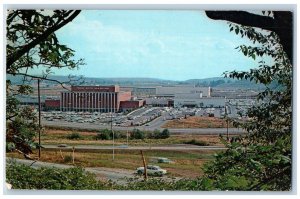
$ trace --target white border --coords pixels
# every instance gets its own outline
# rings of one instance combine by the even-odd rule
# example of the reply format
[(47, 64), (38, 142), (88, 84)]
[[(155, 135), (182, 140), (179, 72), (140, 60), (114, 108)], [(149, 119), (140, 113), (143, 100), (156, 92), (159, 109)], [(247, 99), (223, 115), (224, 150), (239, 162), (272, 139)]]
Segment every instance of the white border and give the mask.
[[(294, 4), (295, 12), (298, 7), (298, 1), (294, 0), (287, 1), (275, 0), (270, 1), (262, 0), (253, 0), (250, 4), (236, 0), (228, 0), (225, 5), (223, 0), (200, 1), (205, 4), (199, 4), (199, 1), (195, 0), (167, 0), (162, 2), (161, 0), (146, 0), (142, 1), (132, 0), (106, 0), (100, 2), (96, 0), (87, 0), (83, 1), (77, 0), (70, 1), (66, 0), (60, 0), (58, 4), (54, 4), (49, 0), (45, 1), (33, 0), (28, 0), (25, 2), (21, 0), (4, 0), (2, 4), (2, 9), (0, 22), (2, 27), (0, 30), (1, 35), (4, 35), (4, 17), (3, 12), (6, 8), (4, 7), (25, 8), (35, 8), (47, 6), (47, 8), (70, 8), (109, 9), (127, 9), (129, 8), (140, 9), (146, 6), (146, 9), (177, 9), (185, 7), (187, 10), (191, 6), (195, 9), (199, 8), (204, 9), (241, 9), (247, 7), (247, 9), (275, 9), (282, 10), (290, 8), (293, 5), (285, 5), (288, 4)], [(4, 115), (5, 105), (4, 95), (5, 93), (5, 79), (0, 77), (0, 87), (3, 88), (2, 93), (3, 95), (0, 106), (1, 111), (0, 123), (3, 130), (4, 128), (2, 142), (3, 144), (5, 128), (4, 129), (5, 121)], [(293, 99), (294, 105), (293, 109), (294, 115), (293, 113), (294, 124), (299, 122), (297, 115), (299, 109), (297, 105), (298, 91), (298, 78), (294, 78), (297, 80), (293, 83), (296, 87)], [(192, 193), (175, 192), (171, 195), (165, 195), (162, 193), (146, 192), (147, 194), (163, 194), (163, 198), (176, 197), (181, 198), (185, 194), (192, 198), (204, 197), (203, 196), (191, 195)], [(283, 196), (284, 193), (276, 192), (271, 195), (256, 195), (261, 193), (252, 193), (256, 197), (261, 196), (265, 198), (275, 198), (282, 197), (295, 198), (299, 195), (293, 195)], [(224, 198), (224, 192), (210, 192), (209, 195), (205, 195), (205, 198)], [(100, 198), (96, 195), (89, 195), (94, 193), (79, 192), (81, 193), (76, 192), (77, 195), (72, 195), (71, 198), (80, 198), (87, 193), (90, 197)], [(0, 52), (1, 60), (4, 60), (5, 54), (4, 36), (0, 40), (3, 48), (0, 48)], [(230, 195), (230, 198), (241, 198), (240, 194), (248, 194), (244, 192), (234, 192), (236, 193), (229, 192), (225, 197)], [(28, 193), (21, 193), (27, 195), (27, 196), (17, 195), (4, 195), (4, 198), (10, 198), (23, 197), (27, 198), (38, 197), (37, 195), (28, 197)], [(298, 15), (295, 18), (295, 39), (296, 37), (296, 32), (299, 22)], [(298, 151), (297, 150), (295, 143), (299, 143), (299, 135), (294, 140), (294, 152)], [(298, 164), (299, 159), (296, 159), (296, 154), (293, 154), (293, 160), (298, 162), (292, 166), (295, 168)], [(127, 194), (123, 193), (112, 192), (103, 192), (103, 194)], [(300, 69), (296, 69), (293, 77), (298, 77)], [(4, 176), (2, 171), (0, 176), (2, 188), (3, 186), (3, 182)], [(131, 193), (135, 194), (129, 198), (140, 198), (141, 196), (136, 195), (138, 193)], [(0, 154), (5, 154), (4, 147), (0, 147)], [(154, 195), (142, 196), (144, 198), (150, 198), (157, 197)], [(0, 67), (0, 73), (5, 74), (4, 67)], [(297, 126), (293, 125), (294, 133), (297, 133)], [(4, 156), (0, 156), (0, 163), (4, 162)], [(299, 55), (296, 51), (296, 45), (294, 47), (296, 55), (295, 58)], [(52, 198), (52, 196), (47, 195), (43, 195), (43, 197)], [(39, 192), (37, 193), (44, 194), (50, 193), (47, 191), (45, 192)], [(107, 198), (114, 197), (110, 195), (102, 196)], [(299, 40), (295, 40), (294, 44), (298, 45)], [(3, 194), (3, 190), (1, 187), (0, 189), (1, 196)], [(299, 179), (299, 172), (297, 172), (297, 178), (294, 180)], [(252, 197), (254, 196), (244, 195), (242, 197)], [(62, 192), (58, 192), (54, 194), (62, 194)], [(141, 194), (146, 194), (143, 192), (137, 192)], [(202, 193), (193, 193), (198, 194), (202, 195)], [(295, 63), (294, 66), (298, 66)], [(166, 194), (170, 194), (167, 191)], [(69, 196), (63, 196), (64, 198)]]

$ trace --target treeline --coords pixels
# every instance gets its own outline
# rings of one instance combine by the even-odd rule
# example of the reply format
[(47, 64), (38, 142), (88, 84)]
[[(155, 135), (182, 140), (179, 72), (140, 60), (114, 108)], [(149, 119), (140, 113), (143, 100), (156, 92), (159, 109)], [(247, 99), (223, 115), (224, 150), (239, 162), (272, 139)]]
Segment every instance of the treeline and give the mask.
[[(142, 131), (138, 129), (134, 129), (132, 132), (128, 132), (128, 138), (131, 139), (146, 139), (144, 138), (153, 139), (165, 139), (170, 137), (170, 133), (168, 129), (164, 129), (163, 131), (156, 130), (152, 132), (148, 132)], [(127, 133), (123, 133), (118, 131), (115, 131), (114, 134), (111, 130), (105, 129), (104, 130), (100, 130), (95, 137), (96, 140), (112, 140), (114, 136), (114, 139), (127, 138)]]

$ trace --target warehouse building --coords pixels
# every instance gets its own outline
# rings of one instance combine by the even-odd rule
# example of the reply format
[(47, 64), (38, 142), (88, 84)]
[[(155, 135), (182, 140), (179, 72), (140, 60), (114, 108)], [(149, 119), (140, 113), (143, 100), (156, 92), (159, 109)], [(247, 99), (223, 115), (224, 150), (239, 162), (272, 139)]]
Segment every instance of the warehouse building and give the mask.
[(209, 107), (225, 107), (225, 99), (227, 98), (221, 97), (202, 97), (202, 95), (198, 93), (177, 93), (179, 94), (175, 94), (174, 103), (174, 107), (204, 107), (208, 108)]
[(210, 97), (211, 95), (211, 88), (209, 87), (204, 87), (186, 86), (163, 86), (161, 87), (157, 87), (156, 90), (156, 97), (168, 97), (172, 98), (175, 97), (175, 94), (201, 94), (203, 98), (204, 97)]
[(131, 98), (131, 92), (120, 91), (119, 86), (115, 85), (113, 86), (72, 86), (70, 91), (61, 92), (60, 107), (60, 111), (78, 111), (101, 112), (116, 112), (120, 111), (120, 103), (123, 101), (129, 101)]

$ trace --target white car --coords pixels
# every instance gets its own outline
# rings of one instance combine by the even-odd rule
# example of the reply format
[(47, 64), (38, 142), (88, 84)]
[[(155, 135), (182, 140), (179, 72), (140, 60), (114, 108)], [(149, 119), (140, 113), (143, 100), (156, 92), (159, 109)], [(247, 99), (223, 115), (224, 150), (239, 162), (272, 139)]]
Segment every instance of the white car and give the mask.
[[(147, 173), (148, 175), (161, 176), (167, 173), (167, 171), (163, 169), (162, 170), (159, 166), (149, 165), (147, 167)], [(144, 174), (144, 167), (139, 167), (138, 169), (137, 167), (136, 173), (142, 175), (140, 174)]]

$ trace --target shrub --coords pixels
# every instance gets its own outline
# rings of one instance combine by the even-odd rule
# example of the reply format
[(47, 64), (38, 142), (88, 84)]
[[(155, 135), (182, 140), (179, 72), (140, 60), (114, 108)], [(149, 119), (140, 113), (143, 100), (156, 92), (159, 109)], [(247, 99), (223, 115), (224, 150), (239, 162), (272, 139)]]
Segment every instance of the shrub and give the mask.
[(101, 132), (103, 133), (97, 133), (97, 135), (95, 137), (96, 140), (110, 140), (111, 139), (110, 134), (106, 132)]
[(67, 154), (64, 158), (64, 163), (67, 163), (72, 161), (72, 156), (68, 155)]
[(144, 132), (138, 129), (134, 129), (131, 134), (130, 137), (132, 139), (144, 139), (145, 137), (145, 136)]
[(107, 183), (103, 183), (95, 179), (95, 175), (91, 173), (84, 171), (84, 169), (78, 167), (74, 168), (65, 169), (49, 168), (41, 168), (35, 169), (25, 165), (11, 162), (6, 165), (6, 181), (11, 184), (13, 189), (35, 189), (42, 190), (40, 189), (57, 190), (105, 190), (112, 189), (112, 184)]
[(203, 141), (200, 140), (200, 141), (193, 139), (192, 140), (186, 141), (185, 140), (184, 144), (191, 144), (201, 146), (209, 146), (209, 144), (207, 142)]
[(156, 130), (153, 131), (153, 133), (149, 133), (147, 137), (151, 139), (165, 139), (170, 137), (170, 134), (168, 129), (164, 129), (161, 133), (160, 131), (156, 129)]
[(161, 132), (160, 137), (161, 139), (165, 139), (170, 137), (170, 133), (168, 129), (165, 129)]
[(114, 139), (126, 138), (126, 134), (122, 134), (122, 133), (118, 131), (114, 131), (112, 132), (111, 130), (105, 129), (103, 130), (102, 130), (98, 133), (97, 134), (94, 138), (97, 140), (112, 140), (114, 136)]
[(67, 139), (81, 139), (82, 138), (81, 135), (77, 132), (72, 132), (72, 134), (67, 135)]
[(151, 139), (158, 139), (160, 137), (160, 133), (162, 133), (157, 129), (156, 128), (153, 132), (149, 132), (148, 136), (147, 137)]

